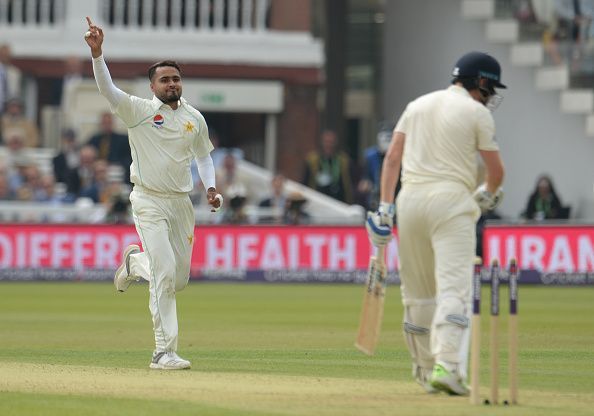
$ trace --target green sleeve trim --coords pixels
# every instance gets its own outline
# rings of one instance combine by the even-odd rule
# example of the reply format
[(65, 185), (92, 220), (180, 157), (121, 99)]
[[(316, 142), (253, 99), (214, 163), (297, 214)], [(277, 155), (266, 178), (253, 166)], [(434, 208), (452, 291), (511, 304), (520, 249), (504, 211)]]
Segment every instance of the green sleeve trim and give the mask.
[(140, 121), (136, 124), (132, 126), (128, 127), (128, 129), (132, 129), (139, 126), (141, 124), (148, 119), (155, 116), (154, 115), (157, 113), (153, 113)]

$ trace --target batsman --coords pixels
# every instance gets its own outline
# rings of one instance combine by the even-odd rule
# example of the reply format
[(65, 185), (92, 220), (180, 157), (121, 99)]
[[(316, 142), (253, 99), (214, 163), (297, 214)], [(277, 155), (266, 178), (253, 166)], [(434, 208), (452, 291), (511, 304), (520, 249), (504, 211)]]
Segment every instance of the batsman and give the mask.
[[(394, 191), (402, 167), (402, 187), (396, 200), (396, 206), (399, 241), (401, 292), (404, 311), (403, 331), (412, 359), (413, 378), (429, 393), (442, 391), (454, 395), (469, 395), (466, 382), (470, 332), (470, 309), (472, 276), (476, 237), (475, 226), (482, 210), (493, 210), (501, 201), (504, 169), (495, 137), (494, 120), (491, 113), (502, 100), (495, 88), (507, 88), (501, 82), (501, 67), (496, 59), (486, 53), (470, 52), (459, 58), (453, 70), (452, 86), (422, 96), (409, 103), (394, 129), (391, 142), (382, 167), (380, 205), (378, 211), (368, 214), (366, 225), (372, 243), (380, 248), (391, 240), (394, 214)], [(478, 154), (482, 158), (486, 172), (485, 182), (478, 186)]]

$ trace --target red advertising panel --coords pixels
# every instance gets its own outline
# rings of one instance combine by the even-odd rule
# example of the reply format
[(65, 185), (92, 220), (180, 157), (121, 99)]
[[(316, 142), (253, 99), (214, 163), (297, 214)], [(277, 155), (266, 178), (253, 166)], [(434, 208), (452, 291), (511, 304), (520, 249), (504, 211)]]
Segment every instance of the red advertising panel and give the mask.
[(585, 273), (594, 271), (594, 227), (580, 226), (488, 226), (484, 232), (484, 251), (485, 261), (489, 262), (496, 257), (502, 264), (508, 264), (511, 258), (515, 258), (520, 268), (550, 273), (559, 272), (576, 272)]
[[(372, 250), (364, 227), (266, 226), (196, 226), (191, 271), (193, 279), (213, 280), (358, 282), (364, 280)], [(134, 226), (82, 225), (16, 225), (0, 224), (0, 280), (109, 280), (120, 263), (122, 250), (130, 243), (139, 243)], [(516, 258), (522, 272), (521, 283), (570, 284), (594, 284), (594, 226), (544, 226), (488, 225), (484, 231), (483, 253), (486, 265), (495, 257), (505, 266), (512, 257)], [(397, 282), (398, 256), (398, 245), (395, 238), (388, 247), (386, 259), (392, 282)]]
[(0, 225), (0, 268), (35, 268), (86, 269), (117, 268), (121, 261), (122, 250), (129, 244), (138, 243), (138, 238), (133, 226), (97, 226), (75, 225)]
[[(197, 227), (195, 232), (196, 244), (194, 248), (193, 266), (201, 268), (212, 269), (277, 270), (281, 269), (340, 270), (367, 269), (371, 252), (371, 247), (364, 227), (301, 227), (289, 226), (277, 227), (244, 226), (240, 227)], [(388, 267), (393, 270), (397, 265), (397, 245), (394, 239), (387, 252)]]
[(484, 263), (489, 264), (492, 259), (498, 259), (502, 265), (508, 265), (511, 258), (517, 259), (519, 268), (523, 271), (521, 279), (522, 283), (588, 285), (594, 284), (594, 227), (582, 225), (549, 225), (513, 226), (497, 225), (486, 227), (484, 231), (483, 247)]
[[(262, 280), (252, 273), (268, 273), (268, 280), (324, 280), (324, 273), (347, 273), (341, 279), (347, 281), (358, 280), (360, 274), (367, 271), (371, 247), (364, 227), (300, 227), (280, 226), (276, 227), (256, 226), (229, 227), (225, 226), (196, 226), (192, 262), (192, 277), (197, 278)], [(122, 250), (129, 244), (139, 242), (134, 226), (74, 225), (0, 225), (0, 267), (4, 279), (39, 278), (40, 274), (52, 279), (60, 279), (59, 275), (48, 271), (61, 271), (69, 275), (63, 279), (107, 279), (120, 264)], [(395, 238), (388, 248), (386, 258), (389, 270), (395, 271), (398, 266), (398, 249)], [(105, 273), (92, 273), (101, 270)], [(329, 274), (326, 279), (332, 280)]]

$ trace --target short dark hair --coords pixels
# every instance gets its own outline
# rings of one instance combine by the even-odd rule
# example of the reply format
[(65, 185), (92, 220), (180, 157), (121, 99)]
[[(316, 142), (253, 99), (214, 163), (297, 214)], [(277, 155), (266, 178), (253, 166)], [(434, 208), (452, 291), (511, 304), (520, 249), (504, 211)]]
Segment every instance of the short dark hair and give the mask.
[(180, 73), (181, 75), (181, 71), (180, 67), (177, 62), (176, 62), (172, 60), (163, 60), (165, 61), (161, 61), (154, 64), (149, 67), (148, 72), (149, 80), (153, 81), (152, 80), (157, 68), (162, 67), (173, 67), (177, 69)]

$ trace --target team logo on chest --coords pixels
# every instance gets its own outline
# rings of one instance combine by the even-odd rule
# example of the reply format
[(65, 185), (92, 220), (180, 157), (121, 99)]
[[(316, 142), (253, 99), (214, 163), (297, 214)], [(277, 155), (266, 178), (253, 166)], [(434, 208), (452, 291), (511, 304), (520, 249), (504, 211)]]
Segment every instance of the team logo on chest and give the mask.
[(184, 128), (186, 133), (190, 133), (194, 131), (195, 128), (193, 124), (189, 121), (184, 124)]
[(164, 123), (164, 117), (160, 114), (158, 114), (153, 117), (152, 126), (156, 128), (162, 128)]

